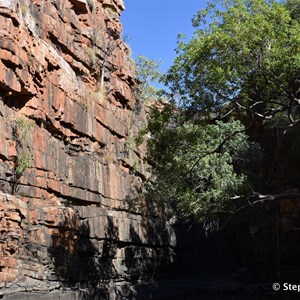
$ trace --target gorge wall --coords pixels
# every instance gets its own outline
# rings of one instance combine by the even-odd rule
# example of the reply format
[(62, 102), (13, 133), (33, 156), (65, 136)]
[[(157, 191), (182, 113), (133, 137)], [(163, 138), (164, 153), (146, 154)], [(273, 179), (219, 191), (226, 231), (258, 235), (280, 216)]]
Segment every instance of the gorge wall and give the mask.
[(129, 56), (129, 49), (121, 39), (122, 29), (119, 13), (125, 8), (121, 0), (0, 0), (0, 233), (0, 299), (130, 299), (135, 297), (137, 284), (151, 281), (157, 267), (171, 260), (175, 241), (173, 232), (154, 206), (140, 198), (142, 181), (148, 174), (142, 160), (143, 150), (132, 146), (132, 138), (142, 126), (145, 119), (144, 112), (136, 109), (137, 104), (132, 92), (135, 84), (133, 63)]
[(147, 176), (147, 168), (143, 161), (144, 149), (135, 145), (133, 139), (145, 123), (145, 112), (133, 95), (136, 83), (134, 65), (129, 55), (130, 49), (121, 39), (122, 29), (119, 16), (124, 8), (122, 0), (0, 0), (0, 299), (102, 299), (106, 300), (133, 299), (192, 299), (202, 293), (249, 292), (248, 283), (257, 285), (265, 282), (264, 293), (272, 293), (271, 283), (280, 279), (298, 284), (300, 232), (300, 205), (298, 199), (283, 199), (278, 202), (269, 202), (246, 210), (236, 217), (221, 231), (206, 237), (201, 225), (166, 222), (158, 208), (141, 198), (141, 184)]

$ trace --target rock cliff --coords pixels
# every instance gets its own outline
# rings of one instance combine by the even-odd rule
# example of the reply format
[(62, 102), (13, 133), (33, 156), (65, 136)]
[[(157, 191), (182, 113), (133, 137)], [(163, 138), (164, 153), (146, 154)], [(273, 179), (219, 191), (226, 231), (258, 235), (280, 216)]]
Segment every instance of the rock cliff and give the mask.
[(128, 299), (136, 297), (135, 285), (151, 281), (157, 267), (171, 259), (174, 240), (173, 232), (164, 220), (159, 217), (159, 211), (141, 198), (141, 183), (147, 175), (142, 159), (143, 151), (132, 146), (132, 138), (144, 124), (145, 112), (135, 109), (137, 103), (132, 93), (135, 83), (133, 63), (128, 54), (129, 48), (121, 39), (122, 29), (119, 16), (124, 8), (122, 0), (0, 0), (0, 232), (0, 298), (7, 299)]

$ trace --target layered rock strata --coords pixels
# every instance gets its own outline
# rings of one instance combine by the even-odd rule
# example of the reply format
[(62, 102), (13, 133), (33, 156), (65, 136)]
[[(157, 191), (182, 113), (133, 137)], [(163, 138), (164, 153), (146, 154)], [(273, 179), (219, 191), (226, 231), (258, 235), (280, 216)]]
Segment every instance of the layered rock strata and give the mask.
[(141, 198), (141, 183), (147, 175), (142, 159), (143, 151), (134, 146), (133, 138), (144, 123), (144, 112), (136, 109), (137, 104), (132, 92), (135, 84), (134, 69), (128, 47), (121, 39), (122, 29), (119, 16), (124, 8), (122, 0), (0, 0), (0, 191), (0, 295), (6, 299), (58, 299), (130, 299), (136, 297), (135, 285), (151, 280), (157, 266), (171, 259), (173, 232), (159, 216), (158, 210)]

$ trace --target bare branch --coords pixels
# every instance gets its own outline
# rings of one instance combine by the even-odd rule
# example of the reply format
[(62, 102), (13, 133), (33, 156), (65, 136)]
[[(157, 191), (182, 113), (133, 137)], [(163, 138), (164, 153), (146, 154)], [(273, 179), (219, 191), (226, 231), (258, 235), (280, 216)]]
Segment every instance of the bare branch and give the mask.
[[(267, 195), (256, 193), (258, 194), (253, 195), (248, 198), (248, 204), (242, 206), (233, 211), (234, 214), (250, 206), (254, 206), (258, 204), (262, 204), (266, 202), (267, 201), (273, 201), (282, 200), (295, 199), (299, 200), (300, 198), (300, 194), (298, 193), (286, 193), (271, 195), (273, 194), (267, 194)], [(257, 200), (250, 201), (251, 198), (257, 199)]]

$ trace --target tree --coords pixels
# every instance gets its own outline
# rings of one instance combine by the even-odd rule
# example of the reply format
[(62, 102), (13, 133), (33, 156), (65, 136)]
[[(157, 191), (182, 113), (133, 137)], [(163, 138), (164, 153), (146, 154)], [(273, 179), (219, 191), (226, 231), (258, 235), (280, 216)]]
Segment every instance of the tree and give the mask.
[(236, 211), (240, 209), (236, 206), (235, 199), (246, 197), (254, 203), (266, 199), (275, 199), (269, 195), (260, 195), (266, 189), (260, 184), (255, 186), (251, 176), (255, 157), (264, 156), (266, 152), (265, 146), (253, 132), (257, 129), (269, 126), (277, 128), (283, 135), (289, 130), (294, 130), (300, 122), (299, 108), (300, 100), (300, 26), (295, 13), (295, 6), (289, 6), (286, 2), (259, 0), (230, 0), (226, 1), (209, 1), (207, 9), (201, 11), (192, 19), (196, 30), (192, 39), (186, 43), (180, 35), (175, 62), (166, 75), (166, 83), (170, 90), (171, 103), (162, 109), (154, 109), (148, 128), (151, 135), (148, 160), (152, 166), (152, 177), (148, 185), (148, 194), (172, 206), (185, 216), (192, 216), (201, 221), (215, 221), (223, 211)]
[(291, 16), (295, 19), (300, 20), (300, 2), (297, 0), (290, 0), (286, 1), (285, 5), (290, 12), (291, 12)]
[(136, 75), (137, 83), (134, 88), (134, 94), (137, 101), (136, 109), (139, 111), (143, 105), (157, 97), (159, 93), (159, 89), (154, 86), (156, 84), (161, 80), (162, 74), (159, 69), (161, 62), (159, 61), (150, 59), (140, 54), (135, 60), (135, 71)]
[(121, 40), (118, 33), (112, 30), (107, 30), (104, 37), (101, 41), (101, 58), (99, 58), (97, 48), (98, 48), (97, 43), (97, 39), (102, 37), (100, 29), (94, 29), (92, 37), (92, 45), (86, 50), (90, 60), (91, 65), (94, 70), (93, 74), (95, 75), (97, 82), (97, 90), (104, 93), (104, 83), (105, 73), (108, 66), (109, 61), (112, 57), (116, 49), (123, 43), (125, 44), (129, 39), (129, 36), (125, 36)]
[(106, 40), (105, 38), (103, 49), (102, 47), (103, 54), (102, 61), (99, 66), (99, 70), (98, 77), (97, 79), (100, 84), (100, 91), (104, 91), (104, 83), (105, 71), (106, 65), (109, 59), (115, 50), (119, 47), (122, 42), (124, 43), (128, 41), (129, 37), (124, 37), (123, 40), (118, 40), (118, 36), (114, 33), (110, 33), (110, 34)]
[(299, 22), (293, 18), (290, 9), (276, 1), (256, 0), (233, 0), (225, 2), (223, 11), (220, 6), (211, 3), (206, 10), (202, 10), (194, 17), (193, 21), (196, 31), (193, 38), (187, 44), (180, 39), (178, 47), (178, 55), (173, 66), (168, 73), (167, 82), (174, 94), (180, 94), (185, 107), (209, 116), (213, 115), (220, 119), (227, 115), (236, 113), (244, 115), (251, 119), (256, 118), (262, 121), (270, 119), (279, 114), (290, 125), (299, 124), (300, 83), (299, 77), (300, 61), (300, 29)]
[(214, 124), (200, 123), (188, 120), (182, 120), (181, 112), (174, 112), (171, 106), (162, 112), (156, 110), (152, 114), (148, 127), (151, 134), (151, 138), (148, 144), (148, 156), (152, 169), (153, 176), (148, 184), (148, 193), (161, 203), (171, 204), (181, 216), (188, 217), (192, 215), (198, 221), (204, 221), (216, 219), (221, 212), (233, 209), (233, 201), (236, 196), (247, 191), (249, 187), (245, 175), (237, 171), (247, 163), (246, 158), (251, 159), (250, 152), (254, 152), (255, 144), (251, 143), (244, 132), (244, 126), (238, 121), (225, 122), (219, 121)]

